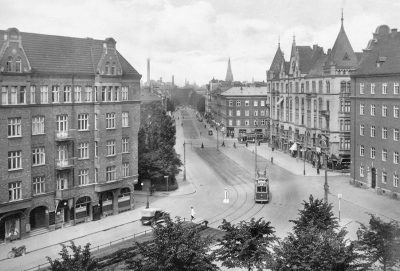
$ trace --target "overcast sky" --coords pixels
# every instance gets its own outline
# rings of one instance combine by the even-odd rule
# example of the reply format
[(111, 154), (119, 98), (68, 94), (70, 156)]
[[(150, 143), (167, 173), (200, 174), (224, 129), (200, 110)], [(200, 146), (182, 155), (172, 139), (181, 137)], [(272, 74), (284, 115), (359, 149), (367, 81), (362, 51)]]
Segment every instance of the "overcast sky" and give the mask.
[(392, 28), (399, 28), (400, 1), (393, 0), (214, 0), (74, 0), (0, 0), (0, 21), (1, 29), (5, 30), (10, 27), (17, 27), (20, 31), (47, 34), (100, 39), (112, 36), (117, 42), (117, 48), (132, 65), (143, 75), (142, 80), (146, 80), (146, 58), (151, 58), (151, 79), (158, 79), (162, 77), (164, 81), (171, 81), (171, 76), (175, 74), (175, 83), (182, 85), (186, 79), (191, 83), (204, 84), (214, 77), (218, 79), (225, 79), (228, 58), (231, 58), (234, 79), (241, 81), (263, 81), (276, 51), (279, 37), (286, 59), (290, 56), (290, 48), (294, 34), (298, 45), (308, 45), (317, 44), (324, 47), (325, 51), (332, 47), (340, 28), (341, 7), (344, 9), (344, 26), (354, 50), (361, 51), (367, 44), (378, 25), (385, 24)]

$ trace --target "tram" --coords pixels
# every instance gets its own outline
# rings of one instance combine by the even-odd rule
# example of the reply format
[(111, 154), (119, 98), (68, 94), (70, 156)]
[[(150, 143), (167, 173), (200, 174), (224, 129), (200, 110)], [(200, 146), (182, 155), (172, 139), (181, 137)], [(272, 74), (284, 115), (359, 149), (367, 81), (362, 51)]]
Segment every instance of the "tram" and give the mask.
[(269, 194), (269, 178), (267, 177), (266, 170), (265, 170), (263, 174), (259, 172), (257, 172), (257, 177), (255, 180), (255, 202), (258, 203), (268, 203), (270, 195)]

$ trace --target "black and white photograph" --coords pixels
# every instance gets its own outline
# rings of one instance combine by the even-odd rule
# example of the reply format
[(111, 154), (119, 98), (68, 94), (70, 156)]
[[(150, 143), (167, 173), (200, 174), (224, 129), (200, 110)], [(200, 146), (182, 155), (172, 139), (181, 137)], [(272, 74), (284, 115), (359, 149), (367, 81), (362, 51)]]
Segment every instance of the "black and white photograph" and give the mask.
[(400, 2), (391, 0), (4, 0), (0, 1), (0, 270), (9, 271), (186, 271), (400, 271)]

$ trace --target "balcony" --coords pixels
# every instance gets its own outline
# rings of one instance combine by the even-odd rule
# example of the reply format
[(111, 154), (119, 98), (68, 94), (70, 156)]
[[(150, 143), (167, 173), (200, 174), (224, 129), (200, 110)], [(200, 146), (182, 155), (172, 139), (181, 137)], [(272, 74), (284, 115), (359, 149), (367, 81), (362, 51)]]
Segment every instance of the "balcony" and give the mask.
[(64, 189), (62, 190), (56, 190), (56, 194), (55, 198), (58, 200), (62, 200), (69, 199), (75, 196), (73, 194), (73, 189)]
[(56, 160), (56, 169), (59, 170), (63, 170), (68, 169), (74, 166), (74, 158), (68, 158), (66, 159)]
[(56, 141), (65, 141), (72, 140), (74, 137), (74, 130), (69, 130), (67, 131), (56, 131)]

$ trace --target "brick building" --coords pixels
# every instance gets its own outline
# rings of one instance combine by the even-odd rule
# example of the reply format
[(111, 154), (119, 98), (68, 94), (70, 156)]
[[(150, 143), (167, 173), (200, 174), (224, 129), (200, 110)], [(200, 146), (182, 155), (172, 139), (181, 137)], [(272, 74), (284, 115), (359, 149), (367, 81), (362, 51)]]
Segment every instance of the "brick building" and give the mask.
[(15, 27), (0, 32), (0, 97), (1, 127), (5, 128), (0, 137), (0, 169), (2, 178), (0, 182), (0, 241), (20, 238), (39, 231), (56, 229), (60, 227), (97, 219), (112, 214), (131, 209), (134, 204), (133, 187), (137, 180), (137, 136), (140, 114), (140, 74), (116, 51), (116, 43), (114, 39), (97, 40), (90, 38), (76, 38), (19, 32)]
[(400, 53), (400, 33), (395, 29), (391, 29), (386, 25), (380, 25), (376, 30), (363, 53), (359, 66), (351, 76), (352, 82), (352, 105), (353, 111), (351, 115), (352, 121), (352, 150), (353, 162), (351, 172), (352, 179), (360, 184), (391, 193), (399, 193), (400, 159), (400, 121), (399, 117), (400, 99), (399, 89), (400, 79), (400, 63), (398, 57)]
[(322, 158), (328, 157), (332, 164), (340, 165), (349, 164), (350, 158), (350, 72), (357, 67), (360, 55), (354, 52), (344, 29), (342, 16), (340, 31), (332, 48), (325, 53), (322, 47), (317, 45), (309, 46), (298, 46), (294, 38), (289, 61), (285, 60), (284, 55), (279, 46), (267, 74), (268, 92), (271, 97), (271, 141), (274, 147), (301, 157), (310, 161), (323, 164)]

